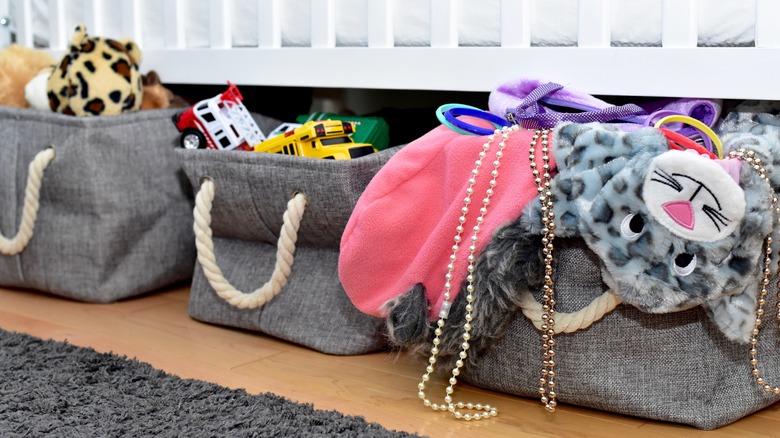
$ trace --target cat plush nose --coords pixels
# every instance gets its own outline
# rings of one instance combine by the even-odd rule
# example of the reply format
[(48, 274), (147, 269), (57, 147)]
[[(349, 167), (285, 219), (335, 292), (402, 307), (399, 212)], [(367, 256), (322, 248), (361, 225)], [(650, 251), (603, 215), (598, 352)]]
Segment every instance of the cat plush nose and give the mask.
[(695, 217), (693, 207), (690, 201), (676, 201), (663, 204), (663, 209), (671, 219), (681, 226), (690, 230), (693, 230), (695, 222)]

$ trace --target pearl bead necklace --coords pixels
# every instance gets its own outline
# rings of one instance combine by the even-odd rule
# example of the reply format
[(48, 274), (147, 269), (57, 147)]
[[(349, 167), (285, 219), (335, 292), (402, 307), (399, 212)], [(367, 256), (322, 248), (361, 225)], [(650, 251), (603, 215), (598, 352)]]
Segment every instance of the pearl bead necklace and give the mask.
[[(529, 150), (529, 162), (537, 189), (541, 206), (542, 222), (542, 239), (545, 268), (544, 273), (542, 320), (541, 329), (542, 333), (543, 364), (539, 381), (540, 400), (548, 411), (554, 412), (557, 405), (555, 388), (556, 382), (554, 341), (555, 307), (553, 280), (553, 241), (555, 237), (554, 231), (555, 227), (551, 187), (548, 140), (549, 130), (536, 130), (532, 139)], [(541, 178), (535, 159), (536, 142), (541, 138), (542, 164)]]
[[(773, 241), (771, 235), (766, 237), (765, 246), (764, 268), (762, 277), (760, 283), (761, 289), (758, 299), (758, 303), (754, 325), (751, 335), (750, 343), (751, 347), (749, 351), (750, 357), (751, 372), (757, 383), (766, 393), (780, 394), (780, 386), (769, 385), (761, 375), (758, 366), (757, 349), (758, 337), (765, 313), (764, 307), (767, 301), (766, 298), (768, 291), (767, 287), (770, 283), (771, 269), (771, 256), (772, 252), (771, 245)], [(760, 177), (769, 183), (766, 168), (762, 166), (762, 162), (760, 158), (756, 157), (754, 152), (743, 149), (729, 153), (731, 158), (737, 158), (741, 159), (754, 168), (758, 173)], [(777, 295), (778, 300), (777, 307), (776, 319), (780, 321), (780, 275), (777, 281), (778, 290)], [(778, 208), (778, 198), (773, 195), (772, 204), (772, 208), (780, 219), (780, 208)], [(780, 260), (778, 263), (780, 270)]]
[[(483, 145), (469, 179), (463, 207), (459, 218), (449, 263), (446, 268), (444, 301), (440, 311), (428, 365), (418, 387), (418, 396), (425, 406), (437, 411), (451, 411), (455, 418), (468, 421), (485, 419), (497, 416), (498, 412), (497, 408), (487, 404), (454, 402), (452, 396), (457, 380), (468, 356), (470, 334), (473, 319), (474, 285), (475, 255), (480, 227), (484, 221), (490, 200), (494, 193), (500, 162), (510, 134), (520, 129), (518, 124), (495, 131)], [(445, 391), (444, 403), (432, 403), (425, 395), (426, 384), (434, 371), (444, 326), (448, 317), (451, 305), (452, 273), (462, 239), (465, 223), (479, 170), (496, 137), (499, 133), (501, 137), (495, 156), (489, 187), (486, 191), (482, 206), (479, 210), (480, 215), (476, 220), (468, 249), (466, 312), (462, 338), (461, 350)], [(463, 408), (475, 413), (463, 413)]]
[[(509, 134), (519, 129), (518, 124), (509, 128), (505, 127), (489, 136), (483, 146), (469, 180), (464, 203), (454, 239), (453, 251), (447, 269), (444, 299), (440, 312), (428, 366), (418, 386), (418, 395), (424, 405), (436, 411), (450, 411), (457, 419), (478, 420), (498, 416), (498, 409), (487, 404), (454, 402), (452, 396), (457, 380), (468, 354), (474, 297), (474, 268), (477, 239), (498, 177), (498, 169)], [(493, 166), (492, 176), (472, 235), (468, 258), (466, 321), (463, 327), (461, 350), (447, 388), (443, 404), (433, 403), (425, 395), (426, 384), (434, 371), (442, 335), (451, 304), (452, 273), (460, 245), (473, 190), (481, 165), (498, 133), (502, 136)], [(550, 176), (548, 129), (535, 131), (529, 150), (529, 161), (541, 204), (542, 222), (542, 238), (545, 269), (543, 292), (542, 336), (543, 358), (539, 391), (542, 402), (548, 411), (555, 412), (557, 405), (554, 340), (555, 310), (553, 275), (553, 244), (555, 228)], [(764, 317), (771, 274), (772, 233), (765, 238), (764, 266), (754, 328), (750, 340), (750, 356), (751, 372), (757, 383), (765, 392), (780, 395), (780, 386), (769, 385), (762, 376), (758, 367), (758, 337)], [(730, 157), (742, 159), (755, 170), (764, 181), (769, 182), (766, 169), (753, 151), (741, 149), (729, 153)], [(539, 171), (535, 154), (537, 142), (541, 137), (542, 167), (543, 173)], [(778, 224), (780, 224), (780, 202), (777, 197), (773, 196), (771, 209), (778, 215)], [(777, 280), (777, 300), (776, 319), (780, 322), (780, 274)], [(462, 412), (463, 408), (477, 412), (471, 414)]]

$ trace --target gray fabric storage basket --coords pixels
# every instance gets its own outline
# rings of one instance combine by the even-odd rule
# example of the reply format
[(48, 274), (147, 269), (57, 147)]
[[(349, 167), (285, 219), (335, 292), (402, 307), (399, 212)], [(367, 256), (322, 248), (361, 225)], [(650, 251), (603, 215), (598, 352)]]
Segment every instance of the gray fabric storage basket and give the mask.
[(50, 145), (54, 148), (55, 157), (45, 170), (41, 181), (39, 206), (32, 236), (25, 248), (17, 255), (0, 255), (0, 285), (35, 289), (83, 301), (105, 303), (151, 291), (191, 277), (195, 254), (191, 224), (192, 192), (174, 151), (178, 133), (170, 120), (174, 111), (157, 110), (112, 117), (80, 118), (45, 112), (0, 107), (0, 232), (8, 238), (14, 237), (20, 228), (29, 163)]
[[(703, 429), (715, 429), (777, 402), (780, 397), (765, 393), (752, 376), (747, 345), (729, 342), (710, 321), (700, 307), (681, 312), (665, 314), (647, 314), (627, 305), (620, 306), (587, 328), (573, 333), (556, 335), (556, 392), (559, 403), (583, 406), (651, 419), (687, 424)], [(537, 399), (542, 357), (541, 334), (521, 312), (513, 317), (507, 332), (472, 364), (466, 364), (461, 375), (463, 380), (480, 387)], [(555, 265), (556, 311), (571, 312), (581, 309), (605, 290), (596, 256), (579, 240), (556, 240)], [(780, 347), (776, 322), (768, 317), (758, 339), (759, 369), (770, 384), (777, 385), (780, 380)], [(774, 308), (776, 293), (773, 286), (768, 296), (767, 310)]]
[[(215, 259), (225, 278), (239, 291), (250, 292), (263, 285), (270, 278), (276, 260), (277, 242), (288, 202), (295, 192), (305, 194), (307, 203), (300, 225), (289, 281), (274, 298), (255, 309), (242, 309), (232, 306), (218, 296), (205, 276), (200, 262), (196, 263), (189, 304), (189, 314), (197, 320), (261, 332), (329, 354), (350, 355), (376, 351), (386, 347), (383, 320), (359, 312), (348, 298), (340, 283), (337, 272), (340, 239), (353, 208), (366, 185), (398, 148), (392, 148), (357, 159), (338, 161), (242, 151), (182, 150), (185, 171), (197, 193), (202, 177), (209, 177), (216, 187), (211, 214)], [(270, 131), (261, 123), (261, 131)]]

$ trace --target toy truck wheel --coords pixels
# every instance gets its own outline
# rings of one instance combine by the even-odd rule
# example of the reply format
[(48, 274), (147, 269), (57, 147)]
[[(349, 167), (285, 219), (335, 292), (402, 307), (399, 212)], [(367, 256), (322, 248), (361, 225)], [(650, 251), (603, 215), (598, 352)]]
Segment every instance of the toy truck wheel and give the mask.
[(180, 137), (180, 143), (183, 148), (188, 149), (204, 149), (208, 146), (204, 135), (198, 130), (194, 128), (186, 128), (182, 133)]

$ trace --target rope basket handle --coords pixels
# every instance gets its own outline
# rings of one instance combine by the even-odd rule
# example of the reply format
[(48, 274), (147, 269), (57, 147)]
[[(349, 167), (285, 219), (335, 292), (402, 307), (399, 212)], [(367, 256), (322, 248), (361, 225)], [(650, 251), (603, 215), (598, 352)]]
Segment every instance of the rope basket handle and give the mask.
[(277, 244), (276, 262), (271, 277), (264, 285), (250, 293), (245, 293), (236, 289), (224, 276), (216, 261), (211, 226), (211, 211), (216, 189), (216, 185), (212, 179), (204, 177), (201, 182), (201, 186), (195, 200), (194, 217), (194, 227), (198, 260), (208, 281), (219, 297), (234, 307), (249, 309), (260, 307), (275, 297), (287, 283), (294, 260), (295, 247), (297, 240), (297, 235), (306, 205), (306, 195), (297, 192), (288, 202), (287, 209), (283, 215), (283, 223)]
[[(556, 333), (571, 333), (588, 327), (616, 308), (622, 301), (619, 297), (610, 290), (608, 290), (601, 295), (593, 299), (589, 305), (575, 312), (568, 313), (560, 312), (556, 312), (554, 329)], [(543, 312), (542, 306), (534, 297), (530, 292), (524, 292), (521, 298), (520, 306), (524, 315), (529, 318), (536, 328), (541, 331), (542, 320), (541, 316)]]
[(33, 235), (35, 222), (39, 208), (40, 189), (44, 171), (53, 160), (55, 156), (55, 152), (53, 146), (42, 151), (38, 152), (29, 165), (21, 221), (16, 235), (10, 239), (0, 234), (0, 254), (8, 256), (13, 256), (18, 254), (25, 249)]

